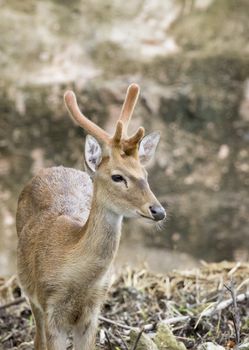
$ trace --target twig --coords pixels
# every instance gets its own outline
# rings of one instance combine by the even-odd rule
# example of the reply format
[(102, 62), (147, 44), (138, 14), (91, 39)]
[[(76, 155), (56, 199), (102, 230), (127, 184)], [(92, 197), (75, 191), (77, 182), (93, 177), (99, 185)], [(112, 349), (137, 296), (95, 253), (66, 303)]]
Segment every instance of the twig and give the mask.
[(32, 341), (29, 342), (25, 342), (21, 343), (18, 347), (18, 350), (26, 350), (26, 349), (31, 347), (32, 349), (33, 347), (34, 342)]
[(110, 319), (106, 318), (102, 316), (99, 316), (99, 320), (110, 324), (115, 325), (118, 327), (129, 330), (134, 330), (138, 331), (139, 329), (137, 327), (133, 327), (123, 324), (117, 322)]
[(162, 321), (162, 323), (166, 325), (170, 324), (174, 324), (180, 322), (186, 321), (190, 319), (192, 317), (188, 316), (178, 316), (176, 317), (169, 318), (167, 319)]
[[(119, 346), (123, 343), (122, 342), (119, 337), (118, 337), (113, 333), (109, 333), (110, 336)], [(116, 350), (116, 345), (115, 348)]]
[(244, 285), (249, 284), (249, 278), (246, 279), (241, 282), (241, 283), (236, 289), (237, 293)]
[(8, 279), (5, 283), (6, 284), (1, 285), (0, 288), (0, 292), (4, 290), (9, 288), (15, 280), (16, 279), (16, 275), (14, 275)]
[(232, 314), (234, 327), (235, 331), (236, 339), (237, 348), (240, 342), (240, 314), (238, 308), (236, 297), (236, 292), (235, 290), (233, 281), (231, 281), (231, 286), (228, 286), (224, 284), (225, 288), (230, 292), (232, 297), (233, 303), (234, 312)]
[(155, 324), (148, 324), (143, 326), (144, 331), (150, 331), (155, 328)]
[(109, 338), (107, 331), (105, 331), (105, 334), (108, 344), (110, 350), (113, 350), (112, 345)]
[(1, 343), (3, 343), (7, 341), (12, 337), (13, 337), (13, 333), (11, 333), (7, 334), (4, 338), (1, 339)]
[(228, 272), (228, 276), (232, 276), (237, 270), (241, 265), (241, 262), (237, 262), (237, 264)]
[(0, 310), (1, 310), (5, 309), (14, 305), (17, 305), (22, 303), (26, 301), (26, 298), (24, 297), (20, 297), (18, 298), (17, 298), (10, 302), (0, 306)]
[(117, 330), (117, 332), (120, 338), (122, 343), (124, 346), (126, 350), (129, 350), (127, 345), (124, 339), (123, 338), (121, 333)]
[(136, 339), (133, 347), (132, 350), (136, 350), (140, 339), (144, 330), (143, 328), (139, 333)]

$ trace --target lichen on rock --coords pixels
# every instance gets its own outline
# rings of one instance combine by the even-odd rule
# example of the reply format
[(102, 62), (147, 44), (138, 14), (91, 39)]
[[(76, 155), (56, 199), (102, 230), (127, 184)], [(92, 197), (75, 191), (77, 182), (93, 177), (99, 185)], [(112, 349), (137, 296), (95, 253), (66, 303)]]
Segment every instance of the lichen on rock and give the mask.
[(162, 323), (159, 323), (158, 325), (156, 334), (154, 340), (159, 350), (186, 350), (186, 349), (185, 345), (181, 342), (179, 342), (172, 332), (168, 326)]

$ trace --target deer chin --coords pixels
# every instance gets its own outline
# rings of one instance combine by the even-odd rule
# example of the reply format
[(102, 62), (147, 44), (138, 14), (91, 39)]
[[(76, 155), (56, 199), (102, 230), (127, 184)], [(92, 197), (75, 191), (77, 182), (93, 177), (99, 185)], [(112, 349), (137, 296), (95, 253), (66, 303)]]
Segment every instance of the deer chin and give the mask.
[(127, 207), (127, 209), (123, 209), (111, 208), (110, 210), (114, 212), (117, 215), (121, 216), (125, 218), (137, 218), (138, 216), (136, 211), (130, 209), (130, 211)]

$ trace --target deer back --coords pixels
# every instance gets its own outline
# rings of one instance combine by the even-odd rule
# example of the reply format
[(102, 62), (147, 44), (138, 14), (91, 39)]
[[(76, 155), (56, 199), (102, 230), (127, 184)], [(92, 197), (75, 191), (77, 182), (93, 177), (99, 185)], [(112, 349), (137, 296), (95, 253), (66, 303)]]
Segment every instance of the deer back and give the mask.
[(84, 172), (70, 168), (60, 166), (41, 170), (25, 187), (19, 197), (16, 223), (18, 236), (19, 236), (25, 224), (35, 217), (46, 214), (63, 215), (67, 215), (80, 221), (82, 225), (84, 225), (89, 215), (93, 190), (92, 182), (88, 174)]

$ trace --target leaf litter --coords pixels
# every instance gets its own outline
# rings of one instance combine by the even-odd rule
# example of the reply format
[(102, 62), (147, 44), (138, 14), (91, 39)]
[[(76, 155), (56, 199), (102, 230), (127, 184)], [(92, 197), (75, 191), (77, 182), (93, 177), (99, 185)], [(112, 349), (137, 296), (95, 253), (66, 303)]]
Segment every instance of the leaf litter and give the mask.
[[(176, 339), (184, 343), (187, 349), (196, 349), (198, 345), (207, 342), (211, 342), (221, 345), (226, 349), (237, 349), (249, 336), (249, 263), (206, 263), (202, 262), (202, 266), (198, 269), (183, 271), (173, 271), (165, 275), (156, 274), (144, 269), (135, 270), (127, 268), (117, 277), (109, 292), (100, 317), (97, 338), (97, 348), (107, 350), (135, 350), (139, 342), (142, 333), (149, 335), (153, 340), (159, 324), (167, 324), (171, 329)], [(29, 306), (22, 293), (14, 275), (9, 279), (0, 278), (0, 349), (33, 349), (34, 322)], [(137, 331), (138, 336), (133, 345), (131, 342), (131, 336), (132, 331)], [(73, 349), (69, 339), (68, 349)]]

